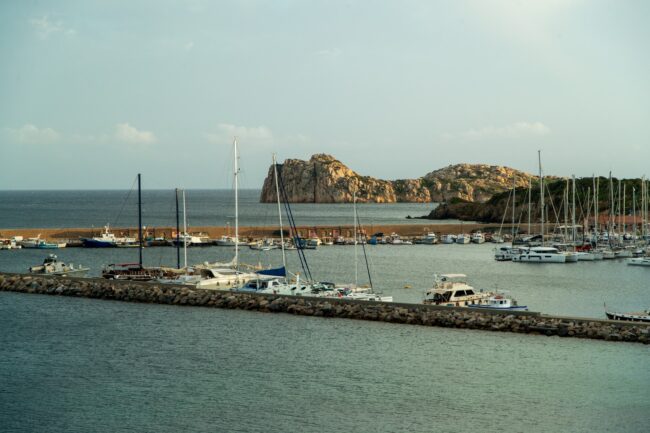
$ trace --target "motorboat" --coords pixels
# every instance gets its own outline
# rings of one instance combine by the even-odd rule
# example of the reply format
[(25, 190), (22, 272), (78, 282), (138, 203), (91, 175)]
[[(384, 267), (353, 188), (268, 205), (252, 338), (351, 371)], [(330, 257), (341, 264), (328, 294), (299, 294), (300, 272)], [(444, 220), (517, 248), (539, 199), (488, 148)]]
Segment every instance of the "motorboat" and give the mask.
[(640, 257), (638, 258), (630, 258), (627, 263), (628, 265), (641, 266), (650, 266), (650, 257)]
[(387, 242), (392, 245), (410, 245), (413, 243), (410, 241), (406, 241), (401, 239), (401, 236), (395, 233), (392, 233), (388, 238)]
[(209, 239), (206, 235), (200, 234), (198, 235), (186, 233), (181, 233), (177, 236), (174, 236), (171, 242), (174, 247), (177, 243), (177, 241), (179, 246), (185, 246), (189, 247), (194, 246), (209, 246), (211, 243)]
[(518, 305), (516, 300), (501, 293), (497, 293), (486, 300), (482, 300), (476, 304), (472, 304), (468, 305), (469, 308), (482, 309), (486, 309), (508, 311), (529, 311), (527, 306)]
[(513, 255), (512, 260), (514, 262), (541, 263), (566, 263), (566, 255), (558, 250), (557, 248), (551, 247), (541, 247), (528, 247), (530, 248), (521, 247), (518, 253)]
[(76, 276), (81, 277), (85, 276), (89, 269), (81, 266), (76, 267), (71, 264), (67, 265), (63, 262), (59, 261), (56, 255), (50, 253), (44, 260), (42, 265), (29, 267), (29, 272), (33, 274), (65, 276)]
[(511, 261), (514, 255), (519, 253), (519, 248), (511, 246), (504, 245), (494, 249), (494, 254), (495, 260), (500, 261)]
[(427, 235), (422, 238), (420, 243), (423, 244), (433, 245), (438, 243), (438, 238), (435, 232), (428, 232)]
[(242, 243), (243, 242), (239, 241), (237, 237), (234, 237), (226, 235), (222, 235), (220, 238), (215, 240), (214, 244), (218, 246), (236, 246), (237, 244), (241, 245)]
[(605, 313), (608, 319), (613, 320), (623, 321), (646, 322), (650, 322), (650, 309), (639, 312), (632, 312), (626, 313), (614, 312), (606, 311)]
[(455, 242), (458, 244), (469, 244), (471, 241), (471, 236), (468, 234), (460, 234), (456, 236)]
[(485, 242), (485, 238), (484, 234), (480, 231), (475, 231), (471, 236), (471, 241), (472, 243), (481, 244)]
[(18, 242), (16, 242), (15, 238), (11, 238), (13, 239), (0, 239), (0, 250), (20, 249), (23, 246)]
[(441, 243), (446, 244), (452, 244), (456, 243), (456, 240), (457, 236), (453, 234), (443, 234), (441, 238)]
[(465, 282), (466, 274), (434, 274), (434, 279), (433, 286), (425, 292), (424, 304), (432, 304), (446, 306), (466, 307), (470, 304), (476, 304), (483, 300), (487, 300), (491, 296), (497, 295), (495, 292), (485, 292), (475, 289)]

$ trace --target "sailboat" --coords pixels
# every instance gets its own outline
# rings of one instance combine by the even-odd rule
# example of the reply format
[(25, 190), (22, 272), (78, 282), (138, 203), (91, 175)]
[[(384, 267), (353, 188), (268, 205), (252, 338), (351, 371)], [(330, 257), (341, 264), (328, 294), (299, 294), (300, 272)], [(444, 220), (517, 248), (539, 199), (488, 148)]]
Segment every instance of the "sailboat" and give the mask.
[(544, 180), (542, 172), (541, 159), (541, 151), (538, 151), (539, 176), (540, 182), (540, 198), (541, 224), (542, 246), (536, 247), (520, 247), (518, 252), (512, 256), (512, 262), (541, 263), (566, 263), (566, 256), (560, 252), (557, 248), (544, 246), (545, 232), (545, 217), (544, 194)]

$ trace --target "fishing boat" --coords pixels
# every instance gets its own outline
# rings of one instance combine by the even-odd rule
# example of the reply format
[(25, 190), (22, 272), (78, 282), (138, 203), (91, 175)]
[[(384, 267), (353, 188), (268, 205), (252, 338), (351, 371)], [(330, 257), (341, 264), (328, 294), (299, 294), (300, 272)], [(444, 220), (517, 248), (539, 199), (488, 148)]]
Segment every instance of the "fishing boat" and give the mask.
[(43, 275), (70, 276), (76, 276), (80, 277), (85, 276), (89, 269), (81, 266), (76, 267), (71, 264), (67, 265), (63, 262), (59, 261), (56, 255), (50, 253), (44, 260), (42, 265), (29, 267), (29, 273)]
[(480, 231), (475, 231), (471, 236), (471, 241), (472, 243), (481, 244), (485, 242), (485, 238), (484, 234)]
[(423, 244), (433, 245), (438, 243), (438, 238), (435, 232), (429, 232), (422, 238), (420, 243)]
[(622, 321), (645, 322), (650, 322), (650, 309), (639, 312), (632, 312), (626, 313), (614, 312), (606, 311), (605, 313), (608, 319), (613, 320)]
[(132, 237), (118, 237), (110, 231), (110, 227), (108, 223), (104, 228), (104, 232), (99, 236), (88, 238), (81, 238), (82, 246), (89, 248), (110, 248), (130, 246), (137, 246), (137, 240)]
[(64, 248), (66, 245), (66, 243), (47, 242), (38, 235), (36, 238), (29, 238), (21, 242), (21, 246), (24, 248), (39, 249), (53, 249)]
[(455, 239), (455, 243), (460, 244), (469, 244), (471, 241), (471, 237), (469, 234), (461, 233), (462, 234), (458, 234)]
[(456, 243), (456, 240), (457, 236), (453, 234), (443, 234), (441, 238), (441, 243), (446, 244), (452, 244)]

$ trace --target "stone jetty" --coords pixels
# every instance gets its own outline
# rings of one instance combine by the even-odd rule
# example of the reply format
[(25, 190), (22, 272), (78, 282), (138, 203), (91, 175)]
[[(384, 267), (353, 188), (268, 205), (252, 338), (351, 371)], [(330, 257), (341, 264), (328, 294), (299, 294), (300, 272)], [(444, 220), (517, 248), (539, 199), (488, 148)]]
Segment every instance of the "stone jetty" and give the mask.
[(310, 297), (255, 294), (199, 289), (177, 285), (81, 278), (40, 276), (0, 273), (0, 291), (61, 296), (82, 297), (120, 301), (249, 310), (271, 313), (283, 313), (309, 316), (378, 321), (403, 324), (534, 334), (551, 336), (584, 338), (650, 344), (650, 325), (642, 323), (548, 316), (533, 312), (474, 311), (463, 308), (455, 308), (416, 304), (386, 303)]

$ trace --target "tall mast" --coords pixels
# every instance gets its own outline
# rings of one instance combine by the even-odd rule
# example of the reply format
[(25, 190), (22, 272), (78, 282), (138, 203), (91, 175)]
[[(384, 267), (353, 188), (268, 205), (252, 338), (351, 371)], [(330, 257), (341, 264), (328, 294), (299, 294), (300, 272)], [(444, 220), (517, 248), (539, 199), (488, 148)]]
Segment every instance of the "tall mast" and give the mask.
[(637, 233), (636, 218), (636, 204), (635, 187), (633, 186), (632, 196), (633, 200), (632, 210), (633, 216), (633, 239), (636, 240)]
[(576, 190), (576, 186), (575, 175), (572, 175), (572, 241), (575, 246), (576, 238), (576, 207), (575, 200)]
[(284, 240), (283, 233), (283, 228), (282, 215), (280, 203), (280, 199), (279, 188), (277, 167), (276, 160), (276, 156), (277, 155), (273, 154), (273, 165), (275, 184), (276, 194), (278, 209), (279, 222), (280, 230), (281, 246), (282, 254), (283, 265), (286, 273), (286, 261)]
[(142, 225), (142, 220), (141, 197), (141, 174), (139, 173), (137, 177), (138, 179), (138, 223), (139, 245), (139, 266), (141, 269), (143, 264), (142, 261), (142, 252), (144, 244), (143, 242)]
[(515, 240), (515, 206), (517, 202), (516, 198), (515, 200), (515, 196), (517, 189), (517, 177), (513, 175), (512, 180), (512, 222), (510, 225), (511, 229), (510, 230), (512, 238), (512, 242), (516, 241)]
[(533, 186), (533, 182), (531, 178), (528, 178), (528, 234), (530, 237), (530, 215), (532, 204), (532, 200), (533, 194), (532, 196)]
[(609, 173), (609, 188), (610, 196), (609, 213), (608, 236), (609, 243), (611, 246), (612, 237), (613, 225), (614, 207), (614, 203), (613, 184), (611, 170)]
[(538, 150), (538, 162), (539, 168), (540, 190), (540, 198), (541, 220), (541, 227), (542, 245), (544, 245), (544, 231), (545, 233), (544, 220), (545, 213), (544, 206), (544, 184), (542, 171), (541, 160), (541, 152), (542, 151)]
[(623, 184), (622, 206), (621, 214), (623, 219), (622, 223), (623, 231), (623, 235), (625, 235), (627, 227), (626, 226), (626, 202), (625, 198), (626, 192), (626, 186), (627, 185)]
[(178, 188), (176, 188), (175, 191), (176, 216), (176, 241), (177, 263), (177, 268), (180, 269), (180, 232), (179, 211)]
[(357, 224), (356, 201), (356, 187), (353, 191), (353, 201), (354, 233), (354, 249), (355, 271), (355, 287), (358, 287), (358, 264), (357, 251), (358, 253), (357, 246)]
[(569, 222), (569, 179), (566, 180), (566, 185), (564, 188), (564, 243), (569, 236), (568, 228)]
[(598, 205), (597, 195), (598, 195), (596, 180), (595, 175), (592, 175), (593, 184), (594, 212), (594, 231), (595, 241), (597, 245), (598, 235), (598, 215), (597, 211)]
[(186, 210), (186, 206), (185, 191), (183, 188), (182, 193), (183, 215), (183, 240), (184, 262), (184, 268), (187, 269), (187, 238), (188, 234), (187, 231)]
[(238, 163), (238, 155), (237, 140), (235, 136), (234, 141), (234, 174), (235, 196), (235, 265), (238, 270), (239, 237), (238, 226), (238, 170), (239, 172)]

